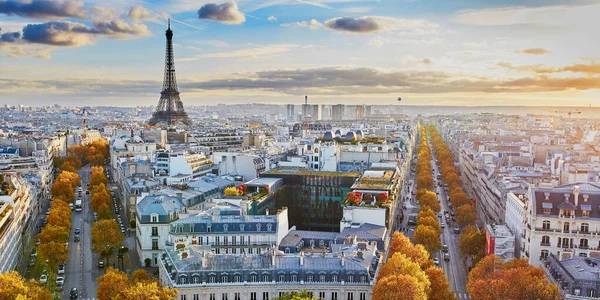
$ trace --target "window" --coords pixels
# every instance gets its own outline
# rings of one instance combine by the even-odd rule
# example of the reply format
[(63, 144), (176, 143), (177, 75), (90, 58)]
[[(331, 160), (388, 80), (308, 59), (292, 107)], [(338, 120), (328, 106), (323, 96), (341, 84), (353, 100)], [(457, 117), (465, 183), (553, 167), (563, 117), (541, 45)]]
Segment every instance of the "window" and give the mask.
[(360, 299), (358, 300), (366, 300), (366, 293), (362, 292), (360, 294)]
[(547, 247), (550, 243), (550, 237), (548, 236), (542, 236), (541, 245), (546, 245)]
[(582, 217), (589, 217), (589, 211), (582, 211)]
[(223, 227), (224, 232), (228, 232), (228, 224), (224, 224)]
[(198, 243), (199, 245), (203, 245), (203, 237), (199, 237), (198, 239)]
[(239, 292), (235, 292), (237, 293), (234, 293), (234, 300), (241, 300), (241, 297)]
[(581, 289), (579, 288), (573, 288), (573, 295), (577, 296), (581, 296)]
[(199, 282), (199, 276), (195, 276), (191, 277), (193, 278), (193, 283), (198, 284)]
[(551, 208), (543, 208), (543, 213), (546, 214), (550, 214), (551, 212)]
[(221, 237), (217, 236), (215, 238), (215, 245), (220, 245), (220, 238)]
[(326, 292), (319, 292), (319, 299), (325, 299), (325, 296)]
[(584, 238), (582, 238), (581, 240), (580, 238), (579, 248), (586, 249), (588, 248), (588, 239)]
[(257, 276), (255, 275), (251, 275), (250, 278), (251, 283), (252, 282), (256, 282), (257, 278)]
[(159, 250), (158, 245), (158, 239), (152, 239), (152, 250)]
[(354, 300), (354, 296), (353, 298), (354, 294), (352, 292), (348, 292), (347, 300)]
[(268, 223), (270, 224), (267, 224), (267, 229), (268, 231), (272, 231), (272, 224)]
[(210, 233), (212, 232), (212, 226), (213, 225), (209, 224), (207, 226), (207, 232)]
[(250, 300), (257, 300), (256, 293), (257, 292), (251, 292), (250, 295)]
[(186, 297), (186, 295), (180, 295), (180, 300), (187, 300)]
[(338, 292), (332, 292), (332, 295), (331, 300), (338, 300), (337, 293)]
[(263, 300), (269, 300), (269, 293), (267, 292), (263, 292)]
[(569, 232), (570, 228), (570, 226), (569, 222), (565, 222), (563, 226), (563, 232)]
[(232, 245), (236, 245), (236, 236), (232, 236), (231, 238), (232, 242)]
[(314, 292), (310, 291), (308, 293), (309, 298), (312, 298), (313, 297), (313, 293)]
[[(240, 224), (240, 231), (243, 232), (244, 232), (245, 224)], [(242, 236), (242, 240), (243, 242), (243, 238)]]
[(209, 300), (216, 300), (216, 296), (215, 293), (210, 293), (209, 296)]
[(543, 229), (550, 229), (550, 221), (543, 221)]
[(248, 254), (253, 254), (253, 248), (248, 248)]
[(263, 280), (264, 282), (268, 282), (269, 280), (269, 275), (265, 275), (267, 274), (263, 275)]
[(193, 300), (199, 300), (199, 294), (193, 294)]
[(151, 232), (151, 236), (158, 236), (158, 227), (152, 227)]
[[(240, 244), (243, 245), (245, 244), (245, 238), (246, 237), (242, 236), (240, 238)], [(241, 228), (243, 228), (242, 226)]]
[(540, 258), (543, 259), (547, 258), (549, 254), (549, 251), (547, 250), (542, 250), (541, 253)]
[(228, 236), (224, 236), (223, 239), (223, 241), (224, 245), (228, 245)]
[(325, 282), (325, 277), (327, 276), (323, 275), (319, 275), (319, 281), (321, 282)]
[(261, 226), (261, 224), (257, 224), (256, 227), (256, 231), (260, 231), (261, 229), (262, 224)]
[(361, 282), (364, 283), (366, 282), (366, 277), (367, 276), (363, 275), (361, 277)]
[(297, 275), (291, 275), (290, 277), (290, 281), (295, 282), (297, 281)]
[(280, 276), (279, 274), (279, 281), (280, 281), (284, 282), (285, 280), (285, 275), (281, 274)]
[(213, 276), (209, 276), (209, 283), (215, 283), (215, 277), (217, 276), (211, 275)]
[(154, 214), (152, 215), (151, 216), (151, 221), (152, 223), (156, 223), (160, 222), (157, 220), (159, 220), (158, 215)]
[(313, 275), (308, 275), (307, 278), (307, 282), (312, 282), (313, 280)]
[(596, 291), (593, 289), (588, 289), (588, 297), (596, 297)]
[(338, 276), (336, 275), (332, 275), (332, 279), (330, 279), (334, 282), (337, 282), (338, 280)]
[(181, 277), (180, 279), (180, 283), (183, 284), (187, 283), (186, 282), (186, 277)]
[(241, 279), (240, 275), (234, 275), (233, 280), (233, 282), (238, 283), (236, 282), (240, 282), (240, 277)]
[(584, 233), (588, 233), (589, 231), (589, 224), (587, 223), (582, 223), (580, 229), (581, 232)]
[(222, 275), (221, 280), (222, 283), (224, 283), (228, 282), (228, 276), (226, 275)]
[(226, 293), (222, 293), (222, 300), (228, 300), (228, 294)]

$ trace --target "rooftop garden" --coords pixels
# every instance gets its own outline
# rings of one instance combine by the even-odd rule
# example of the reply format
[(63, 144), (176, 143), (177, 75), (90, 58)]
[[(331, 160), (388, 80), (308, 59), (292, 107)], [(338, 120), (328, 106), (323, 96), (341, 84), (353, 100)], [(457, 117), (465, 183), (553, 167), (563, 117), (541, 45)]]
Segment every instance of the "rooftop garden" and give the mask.
[(278, 168), (272, 169), (263, 174), (271, 174), (290, 175), (313, 176), (359, 176), (361, 171), (355, 170), (344, 172), (337, 172), (315, 171), (311, 171), (307, 169), (301, 168)]
[(363, 175), (360, 179), (358, 184), (353, 188), (358, 189), (388, 189), (389, 186), (392, 180), (392, 177), (394, 172), (390, 170), (385, 170), (382, 177), (371, 177)]
[(388, 200), (389, 200), (388, 193), (382, 192), (376, 194), (356, 192), (349, 192), (346, 196), (344, 201), (344, 205), (358, 206), (363, 207), (382, 207), (389, 206)]

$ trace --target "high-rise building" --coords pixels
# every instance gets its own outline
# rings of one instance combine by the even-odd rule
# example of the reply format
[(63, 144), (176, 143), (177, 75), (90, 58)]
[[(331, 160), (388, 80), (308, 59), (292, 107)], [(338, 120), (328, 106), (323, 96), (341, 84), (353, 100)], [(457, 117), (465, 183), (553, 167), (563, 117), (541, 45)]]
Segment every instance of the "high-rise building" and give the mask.
[(333, 106), (326, 104), (321, 104), (321, 116), (320, 120), (331, 120), (331, 107)]
[(287, 104), (286, 107), (287, 116), (287, 120), (288, 122), (292, 122), (296, 121), (295, 110), (295, 106), (292, 104)]
[(345, 104), (338, 104), (337, 105), (333, 105), (331, 109), (331, 119), (334, 121), (340, 121), (344, 119)]
[(305, 96), (305, 102), (302, 107), (302, 120), (305, 121), (314, 121), (321, 120), (321, 107), (317, 104), (308, 104), (307, 96)]
[(151, 125), (155, 125), (161, 123), (168, 125), (173, 125), (179, 122), (189, 125), (191, 124), (187, 114), (184, 109), (183, 104), (180, 98), (177, 86), (175, 73), (173, 47), (172, 39), (173, 33), (170, 27), (170, 20), (166, 34), (166, 47), (165, 68), (163, 86), (159, 103), (156, 108), (156, 109), (148, 123)]

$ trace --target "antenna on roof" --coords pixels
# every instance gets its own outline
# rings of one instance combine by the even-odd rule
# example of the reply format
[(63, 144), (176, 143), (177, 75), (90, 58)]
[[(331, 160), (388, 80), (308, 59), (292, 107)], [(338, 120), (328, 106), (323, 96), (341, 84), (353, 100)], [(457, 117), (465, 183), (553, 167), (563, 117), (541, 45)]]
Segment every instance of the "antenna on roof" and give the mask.
[(168, 29), (170, 29), (170, 18), (168, 18)]

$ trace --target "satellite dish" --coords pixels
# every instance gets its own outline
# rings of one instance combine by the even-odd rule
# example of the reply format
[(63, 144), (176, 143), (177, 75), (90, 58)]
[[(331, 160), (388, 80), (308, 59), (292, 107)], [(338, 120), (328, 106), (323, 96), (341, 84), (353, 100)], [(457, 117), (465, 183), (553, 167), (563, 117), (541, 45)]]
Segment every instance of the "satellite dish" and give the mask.
[(402, 100), (401, 97), (398, 97), (397, 101), (400, 102)]

